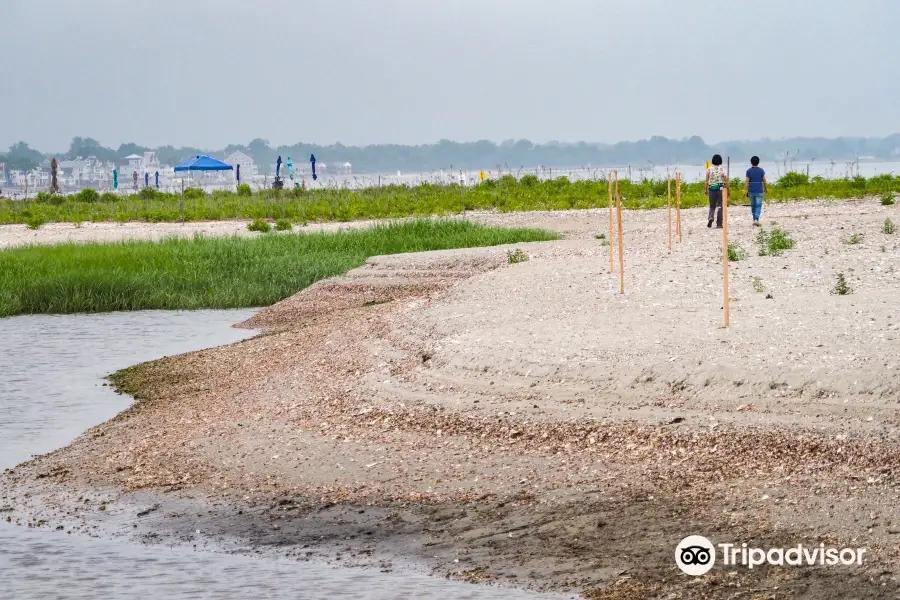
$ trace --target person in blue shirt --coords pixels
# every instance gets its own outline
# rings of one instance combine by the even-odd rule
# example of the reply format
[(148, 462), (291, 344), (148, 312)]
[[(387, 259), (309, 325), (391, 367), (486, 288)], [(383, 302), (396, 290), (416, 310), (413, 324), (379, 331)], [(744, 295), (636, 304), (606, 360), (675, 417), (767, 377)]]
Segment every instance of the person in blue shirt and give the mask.
[(746, 193), (749, 198), (754, 226), (761, 226), (759, 221), (761, 214), (764, 194), (768, 192), (768, 187), (765, 172), (759, 165), (760, 159), (756, 156), (751, 157), (751, 168), (746, 171), (745, 187)]

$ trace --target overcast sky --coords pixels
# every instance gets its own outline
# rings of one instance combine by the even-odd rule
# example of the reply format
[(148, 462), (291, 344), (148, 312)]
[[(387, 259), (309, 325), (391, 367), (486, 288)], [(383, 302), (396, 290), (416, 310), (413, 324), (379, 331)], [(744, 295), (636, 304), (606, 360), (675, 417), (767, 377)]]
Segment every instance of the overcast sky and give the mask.
[(22, 139), (44, 152), (64, 150), (73, 136), (90, 136), (111, 147), (127, 141), (152, 146), (168, 144), (216, 148), (261, 137), (275, 144), (305, 142), (354, 144), (515, 139), (612, 142), (661, 135), (672, 137), (699, 135), (709, 142), (765, 137), (862, 135), (881, 136), (899, 131), (900, 1), (883, 0), (447, 0), (0, 0), (0, 149)]

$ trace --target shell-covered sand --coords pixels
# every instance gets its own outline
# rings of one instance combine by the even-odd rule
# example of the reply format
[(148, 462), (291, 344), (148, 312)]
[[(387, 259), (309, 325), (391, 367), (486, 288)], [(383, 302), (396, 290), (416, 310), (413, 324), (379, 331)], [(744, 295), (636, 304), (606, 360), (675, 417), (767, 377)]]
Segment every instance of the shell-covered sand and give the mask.
[[(900, 234), (882, 234), (885, 218), (900, 222), (898, 208), (870, 200), (766, 205), (763, 228), (782, 227), (797, 243), (780, 256), (760, 256), (747, 207), (730, 207), (730, 241), (746, 250), (746, 259), (730, 264), (731, 327), (723, 329), (722, 231), (706, 228), (705, 211), (682, 211), (683, 235), (669, 253), (665, 211), (625, 212), (625, 294), (619, 294), (619, 272), (609, 273), (609, 249), (595, 234), (608, 232), (607, 210), (466, 215), (484, 224), (551, 228), (566, 236), (557, 242), (373, 258), (347, 275), (321, 282), (259, 313), (246, 324), (265, 333), (234, 345), (156, 361), (131, 370), (120, 383), (139, 398), (133, 408), (62, 449), (6, 474), (2, 495), (17, 520), (58, 518), (35, 499), (71, 512), (73, 496), (102, 488), (111, 505), (131, 506), (137, 492), (218, 504), (221, 518), (205, 526), (261, 544), (326, 545), (363, 562), (381, 554), (406, 556), (453, 577), (582, 592), (594, 598), (875, 598), (896, 597), (900, 407)], [(689, 534), (765, 547), (827, 544), (868, 548), (863, 567), (734, 569), (719, 566), (700, 580), (683, 576), (672, 561), (676, 543)], [(831, 293), (841, 272), (854, 291), (844, 296)], [(506, 252), (519, 248), (530, 260), (510, 265)], [(76, 509), (82, 519), (98, 513), (90, 506)], [(853, 233), (863, 234), (861, 243), (847, 243)]]

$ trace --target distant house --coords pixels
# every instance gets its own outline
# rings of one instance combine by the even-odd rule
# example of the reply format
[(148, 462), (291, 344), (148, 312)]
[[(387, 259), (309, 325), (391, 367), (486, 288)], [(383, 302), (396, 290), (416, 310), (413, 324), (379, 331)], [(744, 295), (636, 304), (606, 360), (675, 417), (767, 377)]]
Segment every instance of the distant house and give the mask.
[(122, 166), (121, 171), (129, 173), (137, 172), (142, 175), (143, 169), (143, 157), (136, 154), (133, 154), (125, 157), (127, 164)]
[(59, 161), (58, 168), (58, 175), (59, 183), (65, 187), (75, 187), (87, 182), (88, 180), (86, 171), (88, 170), (88, 162), (79, 157), (75, 160), (65, 160)]
[(223, 161), (235, 168), (239, 165), (242, 180), (248, 180), (258, 175), (258, 167), (252, 157), (240, 151), (235, 151)]

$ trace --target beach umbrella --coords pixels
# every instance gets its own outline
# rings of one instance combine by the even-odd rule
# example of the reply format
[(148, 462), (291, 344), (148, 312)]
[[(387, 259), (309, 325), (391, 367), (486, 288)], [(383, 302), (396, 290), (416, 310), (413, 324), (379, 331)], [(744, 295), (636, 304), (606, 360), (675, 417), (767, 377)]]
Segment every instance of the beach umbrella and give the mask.
[(236, 180), (239, 185), (240, 183), (240, 166), (239, 164), (235, 166)]
[(145, 172), (144, 180), (145, 182), (145, 187), (149, 187), (149, 173)]
[(289, 177), (293, 180), (294, 176), (294, 168), (291, 157), (287, 157), (287, 162), (286, 162), (288, 170)]
[(137, 171), (133, 171), (133, 186), (136, 191), (138, 188), (138, 173)]
[(316, 160), (315, 156), (312, 153), (310, 156), (311, 171), (312, 173), (312, 178), (314, 181), (317, 180), (317, 175), (315, 170)]
[(118, 187), (118, 171), (117, 169), (113, 169), (113, 189), (117, 189)]
[(277, 158), (276, 165), (276, 177), (277, 179), (280, 175), (280, 170), (282, 162), (282, 160), (280, 154)]
[(155, 173), (155, 186), (158, 191), (159, 189), (159, 173), (157, 170)]

